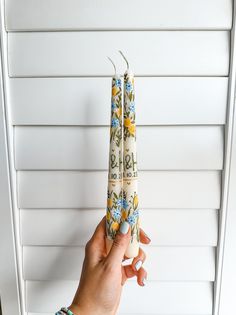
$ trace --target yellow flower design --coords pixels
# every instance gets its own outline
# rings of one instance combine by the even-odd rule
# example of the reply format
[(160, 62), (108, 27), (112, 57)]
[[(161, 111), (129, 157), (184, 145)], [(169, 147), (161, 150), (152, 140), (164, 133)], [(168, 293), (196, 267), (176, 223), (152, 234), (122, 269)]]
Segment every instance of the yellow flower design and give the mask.
[(134, 208), (136, 209), (138, 206), (138, 195), (135, 195), (133, 200)]
[(115, 86), (112, 88), (112, 96), (116, 96), (117, 93), (119, 89)]
[(106, 217), (107, 221), (110, 221), (111, 216), (109, 211), (108, 213), (107, 211)]
[(136, 127), (134, 124), (130, 124), (132, 125), (129, 127), (129, 130), (130, 134), (135, 135)]
[(132, 123), (131, 124), (131, 119), (129, 118), (125, 118), (124, 121), (124, 126), (129, 128), (130, 127)]
[(112, 223), (112, 229), (116, 231), (119, 229), (119, 223), (115, 221)]
[(112, 199), (108, 198), (107, 201), (107, 206), (110, 208), (112, 208)]
[(122, 212), (122, 219), (126, 220), (127, 216), (127, 213), (124, 209)]

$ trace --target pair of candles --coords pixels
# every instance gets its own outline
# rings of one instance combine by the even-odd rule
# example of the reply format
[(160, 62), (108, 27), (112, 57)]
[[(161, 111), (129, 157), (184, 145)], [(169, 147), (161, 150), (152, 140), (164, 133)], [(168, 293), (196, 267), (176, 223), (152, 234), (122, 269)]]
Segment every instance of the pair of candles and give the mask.
[(120, 225), (123, 221), (127, 221), (131, 227), (131, 240), (125, 254), (127, 258), (137, 257), (139, 249), (139, 212), (138, 205), (137, 182), (138, 177), (137, 170), (136, 137), (136, 119), (135, 104), (134, 81), (134, 76), (132, 72), (129, 68), (129, 63), (121, 51), (119, 51), (127, 63), (127, 69), (124, 74), (123, 93), (122, 92), (122, 81), (120, 76), (116, 74), (116, 68), (112, 60), (109, 58), (115, 69), (115, 74), (112, 78), (111, 109), (110, 132), (109, 165), (108, 179), (107, 196), (106, 221), (106, 239), (107, 253), (109, 251)]

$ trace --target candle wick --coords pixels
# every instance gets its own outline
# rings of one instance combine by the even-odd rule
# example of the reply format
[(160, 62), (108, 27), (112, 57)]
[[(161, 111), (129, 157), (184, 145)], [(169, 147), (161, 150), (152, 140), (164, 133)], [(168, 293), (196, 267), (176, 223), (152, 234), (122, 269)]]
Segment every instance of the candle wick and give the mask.
[(110, 60), (114, 67), (115, 72), (115, 76), (116, 76), (116, 72), (117, 73), (115, 64), (109, 56), (106, 57)]
[(129, 70), (129, 63), (127, 59), (121, 50), (119, 50), (120, 53), (126, 62), (127, 66), (127, 70)]

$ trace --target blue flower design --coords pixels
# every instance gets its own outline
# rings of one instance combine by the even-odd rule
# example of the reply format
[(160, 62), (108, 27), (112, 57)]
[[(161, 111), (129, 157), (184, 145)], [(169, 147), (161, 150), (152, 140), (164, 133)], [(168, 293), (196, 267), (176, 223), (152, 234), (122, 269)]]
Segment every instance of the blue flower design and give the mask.
[(132, 215), (128, 217), (127, 220), (132, 227), (135, 223), (136, 219), (136, 217), (134, 215)]
[(126, 200), (126, 199), (123, 198), (122, 202), (122, 206), (125, 210), (126, 208), (127, 210), (128, 204)]
[(133, 102), (131, 102), (129, 108), (131, 112), (134, 112), (135, 110), (135, 103)]
[(111, 123), (112, 127), (116, 127), (119, 126), (119, 120), (117, 118), (113, 118)]
[(111, 106), (112, 110), (114, 110), (116, 107), (116, 105), (113, 101)]
[(139, 210), (135, 210), (133, 213), (133, 215), (136, 219), (139, 215)]
[(122, 205), (122, 199), (118, 199), (117, 201), (117, 205), (120, 209)]
[(121, 217), (121, 211), (117, 209), (115, 209), (111, 211), (112, 215), (117, 222)]
[(116, 79), (115, 84), (115, 86), (120, 87), (121, 87), (121, 80), (120, 79)]
[(126, 85), (126, 91), (130, 92), (132, 90), (132, 86), (131, 82), (127, 82)]

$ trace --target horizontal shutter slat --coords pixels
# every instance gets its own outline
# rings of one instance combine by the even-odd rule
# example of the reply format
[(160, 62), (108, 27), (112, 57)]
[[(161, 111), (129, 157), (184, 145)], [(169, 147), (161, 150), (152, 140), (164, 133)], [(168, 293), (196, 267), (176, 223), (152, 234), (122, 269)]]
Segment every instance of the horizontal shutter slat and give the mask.
[[(90, 238), (98, 223), (105, 214), (105, 209), (89, 209), (85, 210), (73, 209), (22, 209), (20, 212), (20, 226), (22, 245), (69, 245), (74, 246), (85, 245), (88, 239)], [(151, 209), (140, 209), (140, 221), (141, 226), (149, 236), (151, 238), (153, 246), (217, 246), (218, 219), (218, 210), (202, 209)], [(64, 229), (64, 226), (70, 226), (70, 229)], [(63, 230), (63, 234), (59, 232)]]
[[(132, 68), (136, 76), (145, 75), (153, 76), (156, 75), (196, 75), (227, 76), (229, 64), (229, 32), (225, 31), (155, 31), (147, 32), (143, 31), (95, 32), (50, 32), (8, 33), (9, 73), (11, 77), (21, 76), (25, 77), (30, 76), (95, 76), (113, 75), (113, 70), (110, 63), (107, 59), (107, 55), (112, 56), (119, 49), (126, 52), (127, 58), (132, 61)], [(124, 66), (121, 58), (119, 58), (120, 62), (116, 61), (118, 72), (123, 73)]]
[[(128, 314), (132, 313), (139, 314), (145, 314), (149, 313), (154, 314), (199, 314), (211, 314), (212, 304), (212, 298), (213, 288), (211, 283), (207, 282), (160, 282), (150, 281), (146, 286), (141, 289), (136, 283), (130, 282), (125, 285), (123, 291), (120, 308), (120, 312)], [(54, 312), (63, 305), (69, 305), (78, 285), (78, 281), (26, 281), (26, 304), (29, 312)], [(155, 296), (159, 298), (153, 298), (153, 292), (155, 292)]]
[[(7, 30), (46, 30), (50, 29), (54, 30), (69, 29), (174, 29), (210, 29), (221, 28), (228, 29), (231, 27), (232, 13), (232, 2), (229, 0), (200, 0), (196, 1), (192, 0), (150, 0), (146, 2), (143, 0), (131, 0), (128, 2), (124, 0), (120, 0), (117, 7), (117, 3), (107, 0), (100, 1), (88, 0), (34, 0), (34, 2), (27, 0), (8, 0), (6, 3), (6, 23)], [(114, 14), (119, 17), (114, 19)]]
[[(18, 207), (23, 208), (92, 208), (102, 208), (106, 206), (107, 186), (107, 172), (97, 171), (17, 171), (18, 200)], [(143, 208), (203, 208), (218, 209), (220, 205), (220, 197), (221, 173), (217, 171), (139, 171), (139, 185), (140, 207)]]
[[(107, 170), (108, 166), (109, 150), (109, 127), (53, 127), (49, 126), (39, 127), (22, 127), (15, 127), (15, 166), (17, 170), (38, 170), (42, 169), (47, 170), (59, 169), (88, 170)], [(150, 126), (140, 127), (137, 128), (138, 169), (141, 170), (189, 170), (205, 169), (212, 170), (220, 170), (223, 166), (223, 151), (224, 135), (222, 127), (214, 126), (162, 126), (156, 127)]]
[[(102, 77), (96, 78), (10, 78), (9, 82), (10, 96), (10, 100), (12, 115), (12, 124), (18, 125), (109, 125), (110, 118), (111, 88), (111, 79)], [(135, 91), (137, 118), (137, 125), (164, 125), (197, 124), (224, 124), (227, 104), (227, 95), (228, 77), (136, 77), (135, 82)]]
[[(164, 281), (214, 281), (215, 275), (215, 249), (210, 247), (155, 247), (151, 245), (145, 246), (141, 244), (141, 247), (145, 252), (147, 256), (143, 266), (148, 272), (148, 279), (151, 281), (155, 280)], [(80, 278), (84, 256), (84, 247), (43, 247), (37, 246), (35, 247), (23, 247), (23, 272), (25, 280), (79, 280)], [(130, 281), (137, 281), (135, 278)]]

